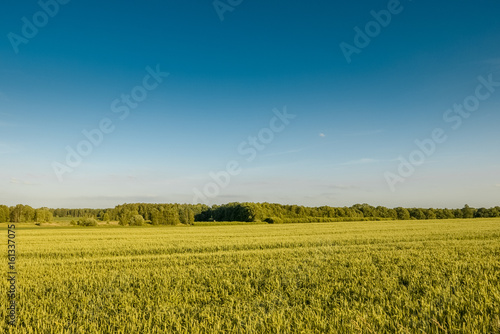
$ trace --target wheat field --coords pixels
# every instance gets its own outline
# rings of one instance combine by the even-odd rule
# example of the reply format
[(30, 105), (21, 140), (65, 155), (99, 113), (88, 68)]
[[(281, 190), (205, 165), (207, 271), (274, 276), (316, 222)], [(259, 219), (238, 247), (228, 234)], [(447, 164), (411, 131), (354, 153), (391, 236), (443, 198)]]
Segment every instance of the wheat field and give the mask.
[[(38, 227), (25, 225), (17, 227), (17, 326), (10, 328), (4, 320), (0, 330), (7, 333), (457, 333), (500, 333), (500, 219), (448, 220), (324, 223), (272, 225), (265, 224), (174, 227), (122, 227), (112, 226), (86, 227)], [(2, 225), (1, 249), (7, 250), (6, 225)], [(0, 316), (7, 319), (6, 307), (1, 307)], [(7, 296), (2, 292), (2, 304), (6, 306)]]

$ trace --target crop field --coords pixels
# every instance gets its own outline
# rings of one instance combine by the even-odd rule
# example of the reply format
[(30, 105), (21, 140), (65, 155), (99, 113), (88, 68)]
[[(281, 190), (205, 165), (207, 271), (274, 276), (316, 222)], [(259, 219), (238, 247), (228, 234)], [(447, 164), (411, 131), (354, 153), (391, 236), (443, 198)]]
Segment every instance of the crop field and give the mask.
[[(52, 227), (20, 225), (16, 228), (17, 258), (17, 327), (7, 327), (7, 309), (2, 306), (0, 332), (15, 333), (500, 333), (500, 219), (458, 220), (440, 220), (357, 222), (271, 225), (267, 224), (173, 227), (122, 227), (114, 226), (82, 227), (76, 226)], [(6, 224), (1, 224), (1, 249), (7, 250)], [(7, 295), (1, 292), (1, 305), (7, 305)], [(7, 280), (2, 279), (2, 291), (7, 290)], [(1, 266), (6, 276), (6, 262)]]

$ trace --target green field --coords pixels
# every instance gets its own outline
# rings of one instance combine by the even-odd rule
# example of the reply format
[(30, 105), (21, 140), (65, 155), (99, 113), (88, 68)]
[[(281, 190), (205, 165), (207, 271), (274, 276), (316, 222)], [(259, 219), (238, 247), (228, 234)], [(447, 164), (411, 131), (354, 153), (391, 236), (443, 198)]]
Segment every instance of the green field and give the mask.
[[(258, 224), (242, 225), (171, 227), (119, 227), (115, 226), (81, 227), (40, 227), (25, 225), (17, 227), (18, 313), (18, 328), (8, 330), (4, 320), (0, 331), (15, 333), (500, 333), (500, 219), (442, 220), (325, 223), (270, 225)], [(1, 249), (6, 250), (6, 224), (1, 224)], [(6, 306), (7, 296), (2, 292), (1, 304)], [(2, 306), (0, 314), (6, 320), (6, 308)], [(7, 288), (7, 281), (2, 279), (2, 288)]]

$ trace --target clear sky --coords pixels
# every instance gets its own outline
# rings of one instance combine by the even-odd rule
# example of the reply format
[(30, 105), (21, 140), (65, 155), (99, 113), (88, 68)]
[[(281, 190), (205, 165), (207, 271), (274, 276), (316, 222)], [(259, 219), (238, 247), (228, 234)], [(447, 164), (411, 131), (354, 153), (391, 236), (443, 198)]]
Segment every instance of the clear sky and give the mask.
[[(427, 0), (334, 2), (325, 0), (295, 1), (208, 1), (98, 1), (58, 0), (26, 1), (4, 0), (1, 5), (0, 72), (0, 203), (10, 205), (21, 203), (39, 207), (110, 207), (127, 202), (225, 203), (235, 201), (273, 202), (290, 204), (348, 206), (358, 203), (389, 206), (428, 207), (496, 206), (500, 204), (500, 1), (433, 1)], [(91, 141), (85, 137), (84, 131), (91, 133)], [(420, 149), (415, 140), (425, 143)]]

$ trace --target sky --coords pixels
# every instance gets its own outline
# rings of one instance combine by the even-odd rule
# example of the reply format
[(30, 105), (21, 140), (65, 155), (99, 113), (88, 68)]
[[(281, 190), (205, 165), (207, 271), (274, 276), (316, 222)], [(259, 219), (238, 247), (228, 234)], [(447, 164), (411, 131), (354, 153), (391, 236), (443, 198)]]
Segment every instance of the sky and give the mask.
[(0, 203), (10, 205), (21, 203), (37, 207), (106, 208), (125, 203), (193, 203), (218, 204), (244, 201), (307, 205), (350, 206), (357, 203), (395, 207), (488, 207), (500, 205), (500, 26), (498, 1), (458, 1), (398, 0), (342, 2), (326, 1), (251, 1), (245, 0), (187, 1), (102, 1), (54, 0), (26, 1), (4, 0), (0, 16)]

